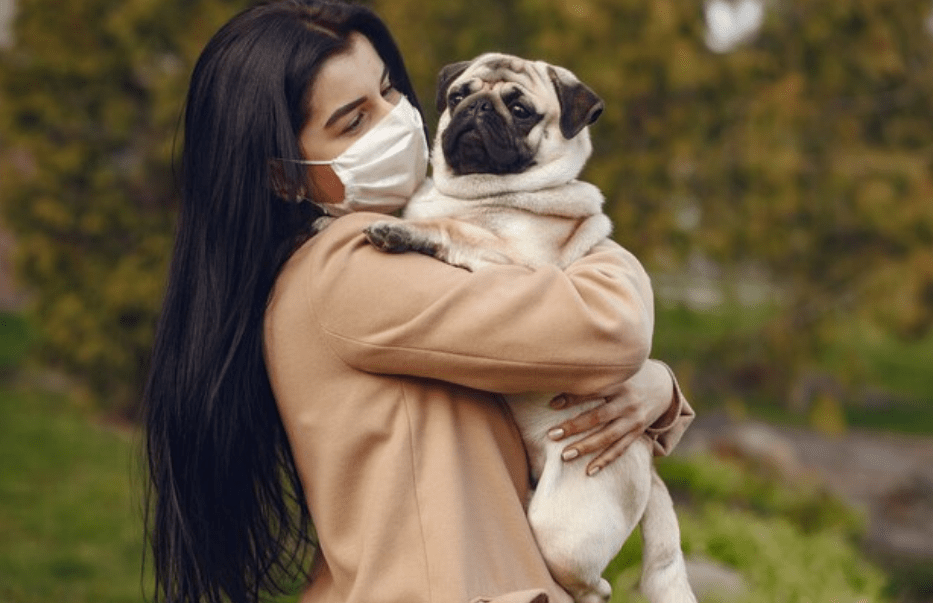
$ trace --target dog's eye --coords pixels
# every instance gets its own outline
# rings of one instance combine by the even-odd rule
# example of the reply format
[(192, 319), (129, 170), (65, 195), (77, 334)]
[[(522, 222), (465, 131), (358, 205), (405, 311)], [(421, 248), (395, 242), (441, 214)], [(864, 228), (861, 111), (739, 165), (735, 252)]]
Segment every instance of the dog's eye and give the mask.
[(519, 103), (515, 103), (510, 106), (511, 113), (518, 119), (523, 119), (527, 118), (531, 116), (531, 112), (525, 107)]
[(464, 99), (464, 95), (459, 92), (453, 92), (448, 98), (448, 106), (452, 109)]

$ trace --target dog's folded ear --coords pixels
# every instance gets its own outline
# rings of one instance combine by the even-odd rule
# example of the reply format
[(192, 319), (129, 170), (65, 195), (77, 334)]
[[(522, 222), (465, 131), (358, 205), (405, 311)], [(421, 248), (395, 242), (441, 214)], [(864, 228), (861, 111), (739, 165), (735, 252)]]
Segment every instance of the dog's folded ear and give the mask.
[(561, 109), (560, 126), (563, 136), (568, 140), (574, 137), (585, 127), (595, 122), (603, 111), (605, 105), (601, 98), (587, 86), (570, 75), (549, 66), (548, 74), (555, 88)]
[(447, 99), (448, 89), (451, 83), (465, 71), (473, 61), (462, 61), (444, 66), (439, 73), (437, 80), (436, 107), (438, 114), (442, 114), (447, 107)]

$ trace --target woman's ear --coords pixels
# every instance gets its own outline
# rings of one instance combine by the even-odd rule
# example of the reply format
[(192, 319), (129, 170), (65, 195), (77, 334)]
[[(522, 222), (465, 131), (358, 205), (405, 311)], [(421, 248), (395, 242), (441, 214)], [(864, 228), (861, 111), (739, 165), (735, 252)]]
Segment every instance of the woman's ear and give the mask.
[(280, 159), (270, 159), (267, 164), (268, 178), (271, 190), (280, 198), (285, 201), (299, 201), (308, 198), (306, 188), (303, 184), (298, 184), (288, 176), (284, 161)]

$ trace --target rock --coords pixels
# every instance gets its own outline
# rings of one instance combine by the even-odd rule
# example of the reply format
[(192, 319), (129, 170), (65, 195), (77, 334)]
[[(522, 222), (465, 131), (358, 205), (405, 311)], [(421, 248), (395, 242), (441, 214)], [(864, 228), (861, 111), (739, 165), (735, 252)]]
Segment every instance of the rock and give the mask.
[(687, 558), (686, 563), (688, 577), (695, 594), (700, 601), (709, 598), (725, 602), (743, 599), (748, 593), (748, 587), (742, 575), (732, 568), (726, 566), (707, 559), (699, 558)]
[(783, 478), (793, 480), (798, 479), (804, 472), (797, 452), (792, 442), (783, 436), (776, 430), (762, 423), (756, 422), (744, 422), (730, 426), (713, 440), (712, 447), (718, 456), (733, 458), (748, 462), (772, 472)]
[(904, 482), (883, 495), (872, 504), (870, 527), (868, 538), (869, 545), (876, 551), (885, 555), (892, 555), (903, 558), (924, 559), (933, 559), (933, 471), (929, 469), (911, 474)]

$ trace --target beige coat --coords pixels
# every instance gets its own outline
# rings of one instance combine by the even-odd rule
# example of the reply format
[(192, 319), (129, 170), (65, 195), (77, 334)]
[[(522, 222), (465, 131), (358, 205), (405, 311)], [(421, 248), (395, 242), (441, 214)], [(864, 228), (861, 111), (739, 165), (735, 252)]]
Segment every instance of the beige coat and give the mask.
[[(341, 218), (300, 248), (282, 269), (265, 316), (265, 345), (268, 370), (320, 542), (312, 583), (301, 600), (307, 603), (466, 603), (477, 600), (517, 603), (570, 600), (550, 576), (534, 542), (523, 508), (529, 486), (527, 463), (519, 434), (500, 398), (487, 392), (561, 391), (573, 394), (610, 393), (639, 368), (648, 354), (653, 313), (649, 280), (635, 257), (610, 242), (565, 270), (503, 266), (471, 273), (418, 254), (387, 255), (370, 247), (360, 232), (381, 215), (357, 213)], [(662, 450), (675, 444), (693, 413), (681, 398), (653, 434)]]

